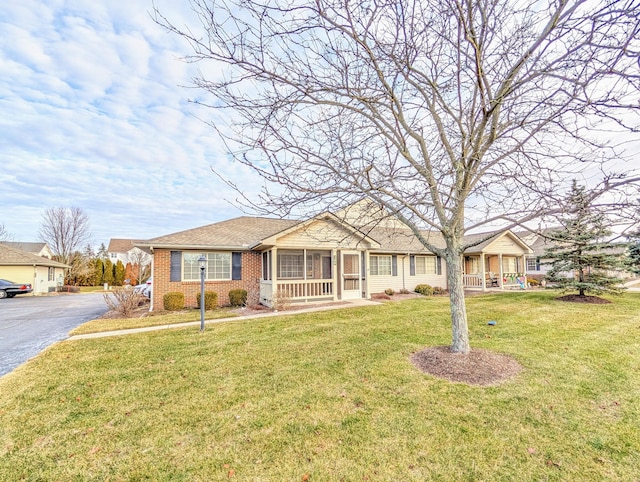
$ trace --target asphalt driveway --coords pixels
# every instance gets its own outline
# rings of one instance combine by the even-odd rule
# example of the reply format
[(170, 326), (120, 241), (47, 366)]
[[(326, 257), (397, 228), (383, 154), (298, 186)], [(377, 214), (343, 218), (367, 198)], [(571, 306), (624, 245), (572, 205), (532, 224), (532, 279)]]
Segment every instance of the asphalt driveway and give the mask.
[(108, 309), (101, 293), (90, 294), (64, 294), (52, 296), (17, 296), (13, 298), (0, 300), (0, 376), (4, 375), (23, 363), (57, 341), (67, 338), (69, 331), (85, 322), (98, 317), (105, 313)]

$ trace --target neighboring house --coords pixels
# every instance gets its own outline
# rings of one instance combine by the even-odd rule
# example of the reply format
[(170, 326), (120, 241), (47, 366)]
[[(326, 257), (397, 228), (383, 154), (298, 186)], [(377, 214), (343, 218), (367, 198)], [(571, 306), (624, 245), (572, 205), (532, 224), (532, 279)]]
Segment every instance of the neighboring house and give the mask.
[(32, 285), (33, 290), (33, 294), (40, 294), (55, 291), (57, 286), (61, 286), (64, 281), (65, 270), (71, 267), (50, 259), (46, 257), (39, 256), (13, 247), (8, 245), (8, 243), (0, 244), (0, 278), (10, 280), (19, 283), (28, 283)]
[[(545, 236), (561, 228), (557, 227), (548, 228), (536, 233), (528, 231), (519, 232), (518, 236), (534, 251), (526, 257), (526, 275), (535, 279), (542, 280), (551, 268), (551, 265), (547, 263), (544, 255), (547, 249), (555, 245), (554, 241)], [(607, 276), (617, 276), (623, 278), (635, 278), (634, 274), (627, 270), (613, 270), (604, 272)], [(625, 253), (628, 249), (628, 243), (619, 243), (619, 246), (609, 251), (615, 254), (620, 254)], [(571, 273), (566, 273), (565, 276), (571, 276)]]
[(47, 244), (43, 242), (2, 242), (7, 246), (27, 252), (33, 254), (50, 259), (53, 259), (53, 254)]
[[(351, 212), (327, 213), (302, 221), (253, 217), (241, 217), (136, 243), (153, 254), (152, 268), (153, 288), (151, 309), (162, 309), (164, 294), (177, 291), (184, 293), (186, 306), (195, 306), (200, 287), (200, 271), (198, 260), (202, 254), (206, 257), (206, 291), (216, 291), (220, 305), (228, 304), (228, 294), (233, 288), (259, 292), (260, 301), (267, 306), (273, 306), (274, 296), (284, 293), (293, 301), (340, 300), (367, 298), (388, 288), (413, 290), (418, 283), (447, 288), (445, 261), (425, 248), (408, 227), (395, 218), (388, 218), (381, 222), (370, 223), (365, 212), (356, 210)], [(495, 235), (473, 235), (466, 239), (477, 244), (465, 253), (465, 288), (484, 290), (494, 287), (498, 289), (521, 286), (526, 256), (532, 251), (524, 242), (509, 230)], [(444, 245), (441, 235), (425, 231), (420, 234), (439, 247)]]
[(151, 261), (151, 255), (135, 245), (139, 242), (139, 240), (127, 239), (111, 238), (107, 250), (109, 258), (114, 265), (120, 260), (125, 266), (129, 263), (133, 266), (139, 266), (142, 271)]
[(527, 276), (540, 280), (545, 276), (551, 265), (544, 264), (544, 254), (547, 249), (553, 245), (553, 242), (543, 235), (559, 228), (549, 228), (545, 229), (540, 232), (536, 232), (524, 231), (516, 233), (533, 251), (526, 258), (526, 272)]

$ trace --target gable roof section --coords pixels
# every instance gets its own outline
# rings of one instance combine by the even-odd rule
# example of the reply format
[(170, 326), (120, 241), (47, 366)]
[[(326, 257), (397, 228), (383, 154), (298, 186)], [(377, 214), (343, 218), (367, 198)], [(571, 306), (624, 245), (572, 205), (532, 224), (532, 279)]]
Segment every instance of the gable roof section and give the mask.
[(480, 233), (468, 235), (464, 237), (465, 244), (474, 244), (466, 249), (465, 253), (485, 252), (485, 249), (498, 240), (503, 237), (509, 237), (527, 253), (531, 253), (534, 251), (522, 239), (510, 230), (506, 230), (493, 233)]
[(155, 238), (133, 243), (138, 247), (177, 249), (232, 249), (247, 250), (264, 239), (300, 223), (300, 221), (285, 219), (264, 218), (244, 216)]
[(115, 238), (111, 238), (107, 250), (108, 252), (119, 253), (126, 253), (137, 246), (134, 244), (142, 240), (127, 239)]
[(30, 253), (35, 254), (39, 253), (46, 247), (46, 243), (42, 242), (3, 242), (1, 243), (12, 248), (24, 251)]
[(265, 246), (271, 246), (275, 245), (278, 238), (303, 230), (315, 223), (319, 221), (324, 221), (329, 222), (350, 235), (357, 237), (368, 243), (372, 246), (376, 247), (380, 246), (379, 242), (352, 225), (338, 218), (332, 213), (326, 212), (288, 227), (263, 239), (251, 246), (253, 248)]
[(55, 261), (51, 260), (45, 257), (38, 256), (28, 252), (8, 246), (5, 244), (0, 244), (0, 265), (9, 266), (39, 266), (67, 268), (71, 266)]

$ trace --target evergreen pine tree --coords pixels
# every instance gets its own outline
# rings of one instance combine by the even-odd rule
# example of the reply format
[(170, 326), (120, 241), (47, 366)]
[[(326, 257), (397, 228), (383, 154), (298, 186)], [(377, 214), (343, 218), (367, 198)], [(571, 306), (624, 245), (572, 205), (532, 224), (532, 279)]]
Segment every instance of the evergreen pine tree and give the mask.
[(640, 275), (640, 231), (633, 234), (628, 237), (630, 243), (628, 247), (628, 264), (630, 271), (636, 274), (636, 275)]
[(104, 243), (101, 243), (99, 248), (98, 250), (97, 257), (98, 257), (104, 260), (108, 258), (108, 252), (106, 247)]
[(592, 207), (586, 188), (574, 182), (567, 200), (566, 216), (560, 219), (561, 228), (548, 234), (554, 244), (544, 253), (545, 264), (552, 264), (546, 279), (557, 284), (566, 291), (577, 291), (581, 297), (588, 293), (596, 294), (621, 292), (621, 279), (610, 275), (609, 271), (624, 269), (624, 254), (619, 244), (606, 241), (612, 234), (607, 225), (607, 220), (605, 216)]
[(104, 275), (104, 264), (102, 259), (97, 257), (94, 261), (94, 280), (95, 286), (99, 286), (103, 284), (104, 283), (103, 279)]
[(125, 267), (122, 261), (118, 260), (114, 268), (114, 284), (117, 286), (121, 286), (124, 284), (125, 276)]
[(90, 245), (92, 244), (87, 244), (84, 249), (83, 254), (87, 259), (92, 259), (96, 257), (96, 255), (92, 246)]
[(114, 284), (114, 266), (110, 259), (106, 258), (108, 259), (103, 260), (104, 267), (103, 274), (103, 283), (108, 283), (110, 286)]

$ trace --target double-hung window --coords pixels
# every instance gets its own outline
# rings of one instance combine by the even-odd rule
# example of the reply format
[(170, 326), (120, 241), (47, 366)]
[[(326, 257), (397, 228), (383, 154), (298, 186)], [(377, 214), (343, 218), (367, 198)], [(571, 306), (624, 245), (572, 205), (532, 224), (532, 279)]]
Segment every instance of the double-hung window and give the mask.
[(437, 274), (436, 260), (436, 256), (415, 256), (415, 272), (417, 275), (430, 274)]
[(389, 255), (376, 256), (370, 256), (370, 273), (372, 276), (381, 275), (386, 275), (390, 276), (392, 273), (392, 257)]
[[(203, 253), (207, 260), (205, 271), (205, 280), (231, 280), (231, 253), (226, 252), (220, 253)], [(200, 269), (198, 260), (202, 254), (199, 253), (183, 253), (183, 281), (196, 281), (200, 279)]]
[(285, 279), (304, 279), (304, 269), (305, 265), (304, 260), (304, 256), (302, 251), (290, 251), (288, 252), (278, 252), (278, 278)]

